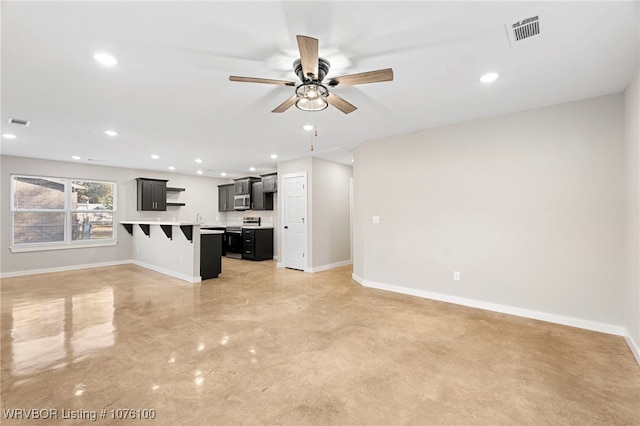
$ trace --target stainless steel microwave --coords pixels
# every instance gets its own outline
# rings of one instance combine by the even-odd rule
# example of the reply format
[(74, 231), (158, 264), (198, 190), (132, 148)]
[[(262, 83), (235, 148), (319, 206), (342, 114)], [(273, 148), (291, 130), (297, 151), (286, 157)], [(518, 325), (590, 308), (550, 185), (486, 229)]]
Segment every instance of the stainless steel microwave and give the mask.
[(249, 194), (243, 194), (241, 195), (235, 195), (234, 198), (234, 209), (237, 210), (246, 210), (250, 209), (251, 205), (249, 204), (251, 203)]

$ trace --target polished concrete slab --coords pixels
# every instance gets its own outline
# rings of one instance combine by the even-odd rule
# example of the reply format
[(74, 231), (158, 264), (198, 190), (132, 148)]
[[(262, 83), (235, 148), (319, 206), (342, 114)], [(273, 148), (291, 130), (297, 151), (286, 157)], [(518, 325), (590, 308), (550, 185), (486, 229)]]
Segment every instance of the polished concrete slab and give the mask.
[[(28, 424), (87, 424), (95, 414), (97, 423), (166, 424), (401, 425), (521, 424), (540, 425), (640, 425), (640, 369), (622, 337), (598, 333), (361, 287), (350, 279), (351, 267), (311, 274), (275, 267), (274, 261), (252, 262), (224, 258), (221, 277), (194, 285), (132, 265), (2, 279), (1, 391), (3, 424), (25, 424), (25, 420), (7, 420), (8, 414), (27, 416), (30, 409), (53, 410), (36, 414), (58, 419), (32, 420)], [(155, 417), (154, 421), (132, 420), (130, 416)]]

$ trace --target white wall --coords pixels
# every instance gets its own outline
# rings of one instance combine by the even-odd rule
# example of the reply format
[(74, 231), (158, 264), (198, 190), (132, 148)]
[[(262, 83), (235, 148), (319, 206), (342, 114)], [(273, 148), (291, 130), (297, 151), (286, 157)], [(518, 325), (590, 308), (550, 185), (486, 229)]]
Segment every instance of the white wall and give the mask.
[(351, 260), (350, 245), (351, 236), (350, 229), (350, 179), (353, 173), (353, 167), (330, 161), (313, 158), (312, 163), (313, 174), (311, 184), (313, 192), (313, 198), (311, 203), (312, 213), (311, 232), (313, 236), (311, 267), (314, 271), (344, 264), (348, 264)]
[(640, 77), (640, 69), (630, 83), (625, 93), (625, 150), (626, 170), (625, 181), (626, 185), (625, 198), (626, 204), (625, 227), (627, 264), (626, 271), (625, 316), (624, 321), (628, 342), (640, 364), (640, 205)]
[[(161, 220), (194, 221), (197, 213), (201, 214), (205, 223), (217, 222), (218, 185), (227, 181), (219, 179), (150, 171), (99, 166), (77, 163), (52, 161), (6, 156), (0, 156), (1, 223), (0, 228), (0, 273), (4, 274), (25, 271), (43, 270), (106, 263), (117, 263), (131, 258), (131, 238), (121, 225), (117, 227), (118, 242), (116, 246), (14, 253), (9, 250), (10, 238), (10, 194), (11, 174), (29, 174), (47, 176), (108, 180), (117, 181), (117, 197), (118, 221), (131, 220)], [(168, 198), (178, 197), (180, 201), (187, 204), (183, 207), (167, 207), (167, 212), (136, 212), (136, 177), (169, 179), (168, 186), (183, 187), (186, 191), (174, 194), (168, 194)]]
[[(278, 164), (278, 186), (284, 190), (283, 176), (290, 173), (307, 172), (307, 266), (305, 270), (315, 272), (350, 263), (350, 179), (353, 173), (352, 167), (338, 163), (317, 158), (307, 157)], [(279, 212), (284, 212), (284, 194), (280, 194)], [(277, 253), (282, 253), (282, 243), (280, 241)]]
[[(611, 332), (622, 331), (624, 286), (624, 167), (623, 96), (617, 94), (438, 128), (405, 136), (365, 143), (355, 150), (354, 182), (355, 204), (354, 278), (367, 285), (548, 319)], [(453, 271), (461, 271), (461, 281), (453, 281)], [(373, 215), (380, 217), (380, 225), (371, 224)]]

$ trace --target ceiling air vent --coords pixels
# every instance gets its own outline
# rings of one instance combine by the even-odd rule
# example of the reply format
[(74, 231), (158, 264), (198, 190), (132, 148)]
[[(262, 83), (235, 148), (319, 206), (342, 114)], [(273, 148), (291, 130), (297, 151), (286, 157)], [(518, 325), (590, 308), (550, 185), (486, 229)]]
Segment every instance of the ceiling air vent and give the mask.
[(29, 127), (29, 126), (31, 123), (31, 121), (20, 119), (13, 118), (9, 118), (8, 123), (10, 124), (14, 124), (23, 127)]
[(536, 14), (536, 15), (505, 25), (508, 34), (511, 47), (515, 47), (525, 41), (533, 39), (538, 39), (540, 36), (540, 29), (541, 13)]

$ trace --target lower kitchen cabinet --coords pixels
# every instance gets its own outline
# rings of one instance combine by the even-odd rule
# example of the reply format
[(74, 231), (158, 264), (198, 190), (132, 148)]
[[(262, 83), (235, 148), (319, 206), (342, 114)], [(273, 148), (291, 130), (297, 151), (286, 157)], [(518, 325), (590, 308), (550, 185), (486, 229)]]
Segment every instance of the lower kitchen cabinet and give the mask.
[(242, 258), (256, 261), (273, 259), (273, 228), (261, 228), (249, 229), (243, 228), (242, 232), (243, 242), (243, 247)]
[(201, 279), (204, 280), (218, 277), (221, 272), (221, 261), (222, 251), (223, 233), (211, 234), (202, 233), (201, 238), (200, 263), (200, 271)]

